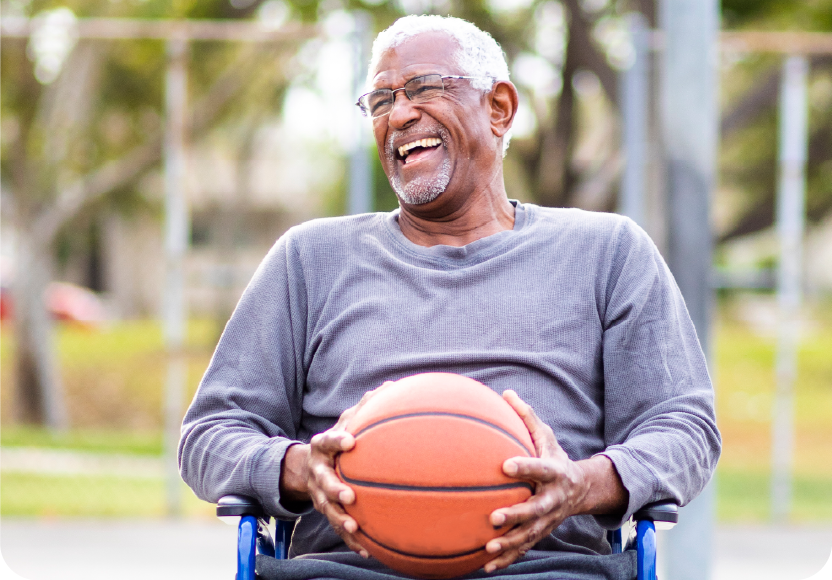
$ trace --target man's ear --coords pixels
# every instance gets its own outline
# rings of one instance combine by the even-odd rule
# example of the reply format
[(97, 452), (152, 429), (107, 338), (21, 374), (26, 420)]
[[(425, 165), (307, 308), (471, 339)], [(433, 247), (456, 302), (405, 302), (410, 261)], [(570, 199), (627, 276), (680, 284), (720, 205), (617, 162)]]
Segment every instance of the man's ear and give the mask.
[(489, 93), (491, 110), (490, 119), (492, 132), (496, 137), (501, 138), (508, 132), (512, 125), (514, 117), (517, 111), (519, 99), (516, 87), (510, 81), (497, 81), (493, 86), (491, 92)]

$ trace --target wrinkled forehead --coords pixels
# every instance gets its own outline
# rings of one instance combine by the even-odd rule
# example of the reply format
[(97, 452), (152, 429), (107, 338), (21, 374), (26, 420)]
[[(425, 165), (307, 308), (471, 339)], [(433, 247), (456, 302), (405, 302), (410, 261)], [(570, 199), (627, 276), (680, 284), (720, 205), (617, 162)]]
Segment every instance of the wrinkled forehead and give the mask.
[(457, 56), (459, 46), (454, 38), (445, 32), (437, 31), (430, 31), (416, 34), (403, 40), (395, 46), (389, 48), (382, 53), (369, 72), (368, 77), (369, 84), (375, 88), (395, 85), (399, 86), (414, 76), (431, 73), (452, 74), (462, 74), (458, 69)]

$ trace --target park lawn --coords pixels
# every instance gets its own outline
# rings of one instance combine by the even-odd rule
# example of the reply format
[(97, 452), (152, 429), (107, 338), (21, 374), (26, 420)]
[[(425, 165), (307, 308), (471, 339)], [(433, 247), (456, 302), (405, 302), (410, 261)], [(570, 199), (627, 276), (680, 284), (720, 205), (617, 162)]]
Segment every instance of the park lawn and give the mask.
[[(12, 335), (9, 328), (3, 328), (0, 346), (0, 395), (3, 421), (0, 442), (5, 447), (41, 447), (101, 453), (161, 455), (162, 398), (165, 358), (159, 324), (145, 320), (118, 323), (97, 332), (64, 325), (59, 332), (60, 355), (73, 423), (77, 428), (59, 436), (42, 429), (10, 425)], [(730, 301), (721, 305), (715, 331), (714, 377), (716, 388), (718, 421), (725, 445), (717, 472), (717, 515), (721, 522), (761, 522), (768, 519), (771, 421), (774, 387), (775, 337), (756, 332), (736, 315)], [(812, 308), (812, 325), (800, 351), (796, 406), (796, 445), (794, 463), (794, 496), (791, 519), (796, 522), (832, 522), (832, 355), (832, 301)], [(0, 478), (0, 515), (106, 516), (158, 516), (164, 513), (164, 481), (118, 477), (1, 473)], [(196, 321), (189, 326), (189, 354), (188, 400), (208, 363), (218, 331), (210, 321)], [(185, 490), (185, 513), (204, 514), (212, 509)]]
[[(755, 330), (736, 316), (736, 305), (722, 304), (716, 327), (715, 383), (718, 424), (723, 436), (723, 452), (717, 471), (717, 513), (721, 521), (765, 521), (769, 515), (769, 477), (771, 461), (771, 432), (775, 387), (774, 369), (776, 336)], [(832, 304), (828, 301), (807, 309), (807, 325), (798, 357), (798, 375), (795, 387), (795, 442), (793, 466), (793, 501), (791, 517), (795, 521), (832, 521)]]
[[(743, 470), (734, 470), (720, 466), (717, 477), (717, 521), (735, 523), (763, 522), (768, 519), (770, 511), (769, 500), (770, 473), (766, 470), (755, 471)], [(792, 484), (793, 495), (790, 519), (793, 523), (832, 522), (832, 499), (829, 492), (832, 487), (832, 478), (821, 475), (809, 475), (795, 474)]]
[[(111, 429), (139, 431), (153, 431), (161, 428), (164, 384), (167, 360), (161, 327), (157, 320), (132, 320), (114, 323), (96, 330), (63, 322), (57, 328), (57, 343), (64, 387), (71, 424), (82, 429)], [(185, 406), (190, 400), (208, 363), (219, 332), (217, 324), (209, 320), (196, 320), (189, 323), (186, 351), (188, 363), (188, 379)], [(4, 324), (0, 332), (0, 419), (5, 424), (13, 418), (13, 360), (14, 342), (13, 327)]]
[[(94, 475), (73, 476), (21, 473), (1, 473), (0, 478), (0, 516), (48, 517), (161, 517), (166, 515), (166, 493), (164, 479), (157, 479)], [(211, 517), (214, 513), (214, 506), (200, 500), (182, 482), (181, 486), (182, 510), (183, 515), (194, 517)]]
[(130, 431), (101, 428), (80, 428), (61, 433), (47, 430), (39, 427), (23, 425), (11, 425), (0, 429), (0, 444), (4, 447), (30, 447), (68, 450), (89, 453), (109, 454), (146, 455), (154, 456), (161, 455), (163, 451), (163, 439), (161, 431), (157, 429), (152, 430)]

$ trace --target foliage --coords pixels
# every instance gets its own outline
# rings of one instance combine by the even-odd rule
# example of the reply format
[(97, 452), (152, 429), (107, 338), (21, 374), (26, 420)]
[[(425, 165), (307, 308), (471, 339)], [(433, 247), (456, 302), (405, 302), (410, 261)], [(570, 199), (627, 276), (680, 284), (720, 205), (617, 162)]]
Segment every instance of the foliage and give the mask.
[[(572, 154), (581, 136), (578, 118), (579, 99), (575, 97), (572, 78), (582, 74), (604, 90), (608, 107), (613, 112), (616, 106), (617, 79), (614, 67), (622, 64), (622, 50), (627, 51), (621, 32), (623, 21), (620, 16), (629, 9), (623, 2), (594, 2), (580, 3), (576, 0), (519, 0), (510, 2), (490, 0), (400, 0), (375, 2), (298, 0), (289, 3), (293, 18), (326, 23), (329, 17), (341, 10), (359, 10), (370, 15), (372, 32), (380, 31), (404, 14), (421, 12), (453, 15), (469, 20), (491, 33), (504, 49), (513, 72), (513, 78), (522, 96), (526, 120), (522, 130), (517, 130), (507, 160), (507, 185), (511, 196), (548, 205), (589, 205), (580, 186), (603, 173), (597, 170), (612, 154), (607, 150), (600, 151), (596, 165), (589, 167), (574, 160)], [(595, 203), (594, 209), (611, 209), (614, 205), (617, 172), (613, 171), (601, 184), (600, 201)], [(377, 209), (388, 209), (396, 203), (385, 180), (380, 174), (376, 184)], [(614, 115), (604, 112), (597, 119), (603, 124), (615, 124)], [(336, 211), (343, 203), (329, 203), (328, 207)], [(338, 192), (344, 196), (346, 180)], [(293, 82), (304, 82), (299, 75)], [(559, 101), (560, 94), (569, 97)]]
[[(723, 59), (723, 90), (725, 101), (722, 123), (723, 138), (720, 165), (721, 192), (718, 202), (732, 216), (721, 224), (717, 234), (722, 241), (758, 231), (773, 225), (777, 178), (778, 113), (780, 70), (782, 58), (774, 55), (751, 55), (737, 59), (733, 56)], [(807, 216), (810, 223), (817, 223), (832, 211), (832, 54), (810, 56), (809, 101), (809, 137), (807, 171)], [(810, 2), (787, 2), (728, 0), (722, 4), (725, 24), (732, 28), (759, 30), (832, 32), (832, 0), (814, 0)]]
[[(134, 211), (146, 207), (159, 207), (160, 192), (144, 184), (144, 178), (160, 164), (162, 148), (163, 80), (168, 55), (160, 41), (114, 41), (82, 40), (74, 48), (66, 28), (46, 43), (36, 41), (39, 28), (29, 40), (3, 36), (1, 106), (4, 138), (0, 152), (3, 197), (17, 237), (17, 278), (14, 285), (19, 345), (17, 367), (18, 405), (23, 421), (48, 422), (57, 429), (66, 426), (62, 392), (51, 347), (51, 330), (41, 298), (53, 273), (54, 260), (65, 256), (74, 239), (96, 240), (99, 218), (108, 210)], [(236, 125), (256, 125), (263, 114), (279, 112), (285, 87), (284, 54), (293, 47), (253, 47), (245, 43), (194, 42), (189, 55), (191, 113), (188, 125), (190, 138), (198, 138), (233, 118)], [(69, 23), (74, 15), (187, 18), (228, 16), (225, 2), (187, 2), (107, 3), (79, 0), (67, 8), (53, 2), (7, 1), (4, 5), (4, 16), (33, 16), (35, 22), (47, 23), (59, 17)]]

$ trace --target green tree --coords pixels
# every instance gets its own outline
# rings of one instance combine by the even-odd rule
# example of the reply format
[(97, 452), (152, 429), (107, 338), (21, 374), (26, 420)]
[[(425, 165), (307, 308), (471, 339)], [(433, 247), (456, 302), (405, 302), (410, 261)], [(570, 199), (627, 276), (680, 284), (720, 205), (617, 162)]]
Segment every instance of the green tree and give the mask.
[[(160, 41), (81, 40), (74, 46), (71, 37), (73, 16), (125, 16), (151, 18), (247, 17), (245, 10), (231, 10), (225, 2), (156, 2), (136, 4), (101, 2), (74, 2), (70, 10), (51, 2), (3, 3), (4, 16), (34, 17), (41, 30), (52, 25), (51, 38), (40, 46), (35, 38), (2, 37), (2, 183), (4, 208), (11, 217), (17, 237), (15, 300), (17, 406), (21, 420), (63, 429), (68, 424), (54, 350), (52, 325), (44, 304), (44, 292), (53, 275), (57, 241), (61, 235), (71, 235), (79, 219), (113, 204), (131, 205), (127, 202), (142, 196), (136, 186), (146, 173), (158, 167), (162, 153), (163, 85), (166, 49)], [(251, 110), (279, 110), (286, 81), (281, 63), (297, 48), (293, 45), (254, 46), (246, 43), (199, 42), (191, 45), (189, 137), (196, 139), (218, 125)], [(54, 41), (64, 37), (63, 55)]]
[[(740, 62), (731, 65), (728, 73), (723, 75), (723, 88), (728, 102), (724, 111), (721, 126), (723, 141), (721, 164), (721, 178), (724, 189), (732, 199), (721, 200), (735, 208), (730, 219), (718, 233), (719, 239), (725, 241), (765, 229), (774, 224), (777, 177), (777, 107), (779, 100), (781, 56), (752, 55)], [(810, 56), (810, 102), (807, 171), (807, 216), (810, 224), (820, 222), (832, 209), (832, 54)], [(723, 0), (724, 26), (734, 29), (819, 32), (832, 33), (832, 1), (795, 2)]]

